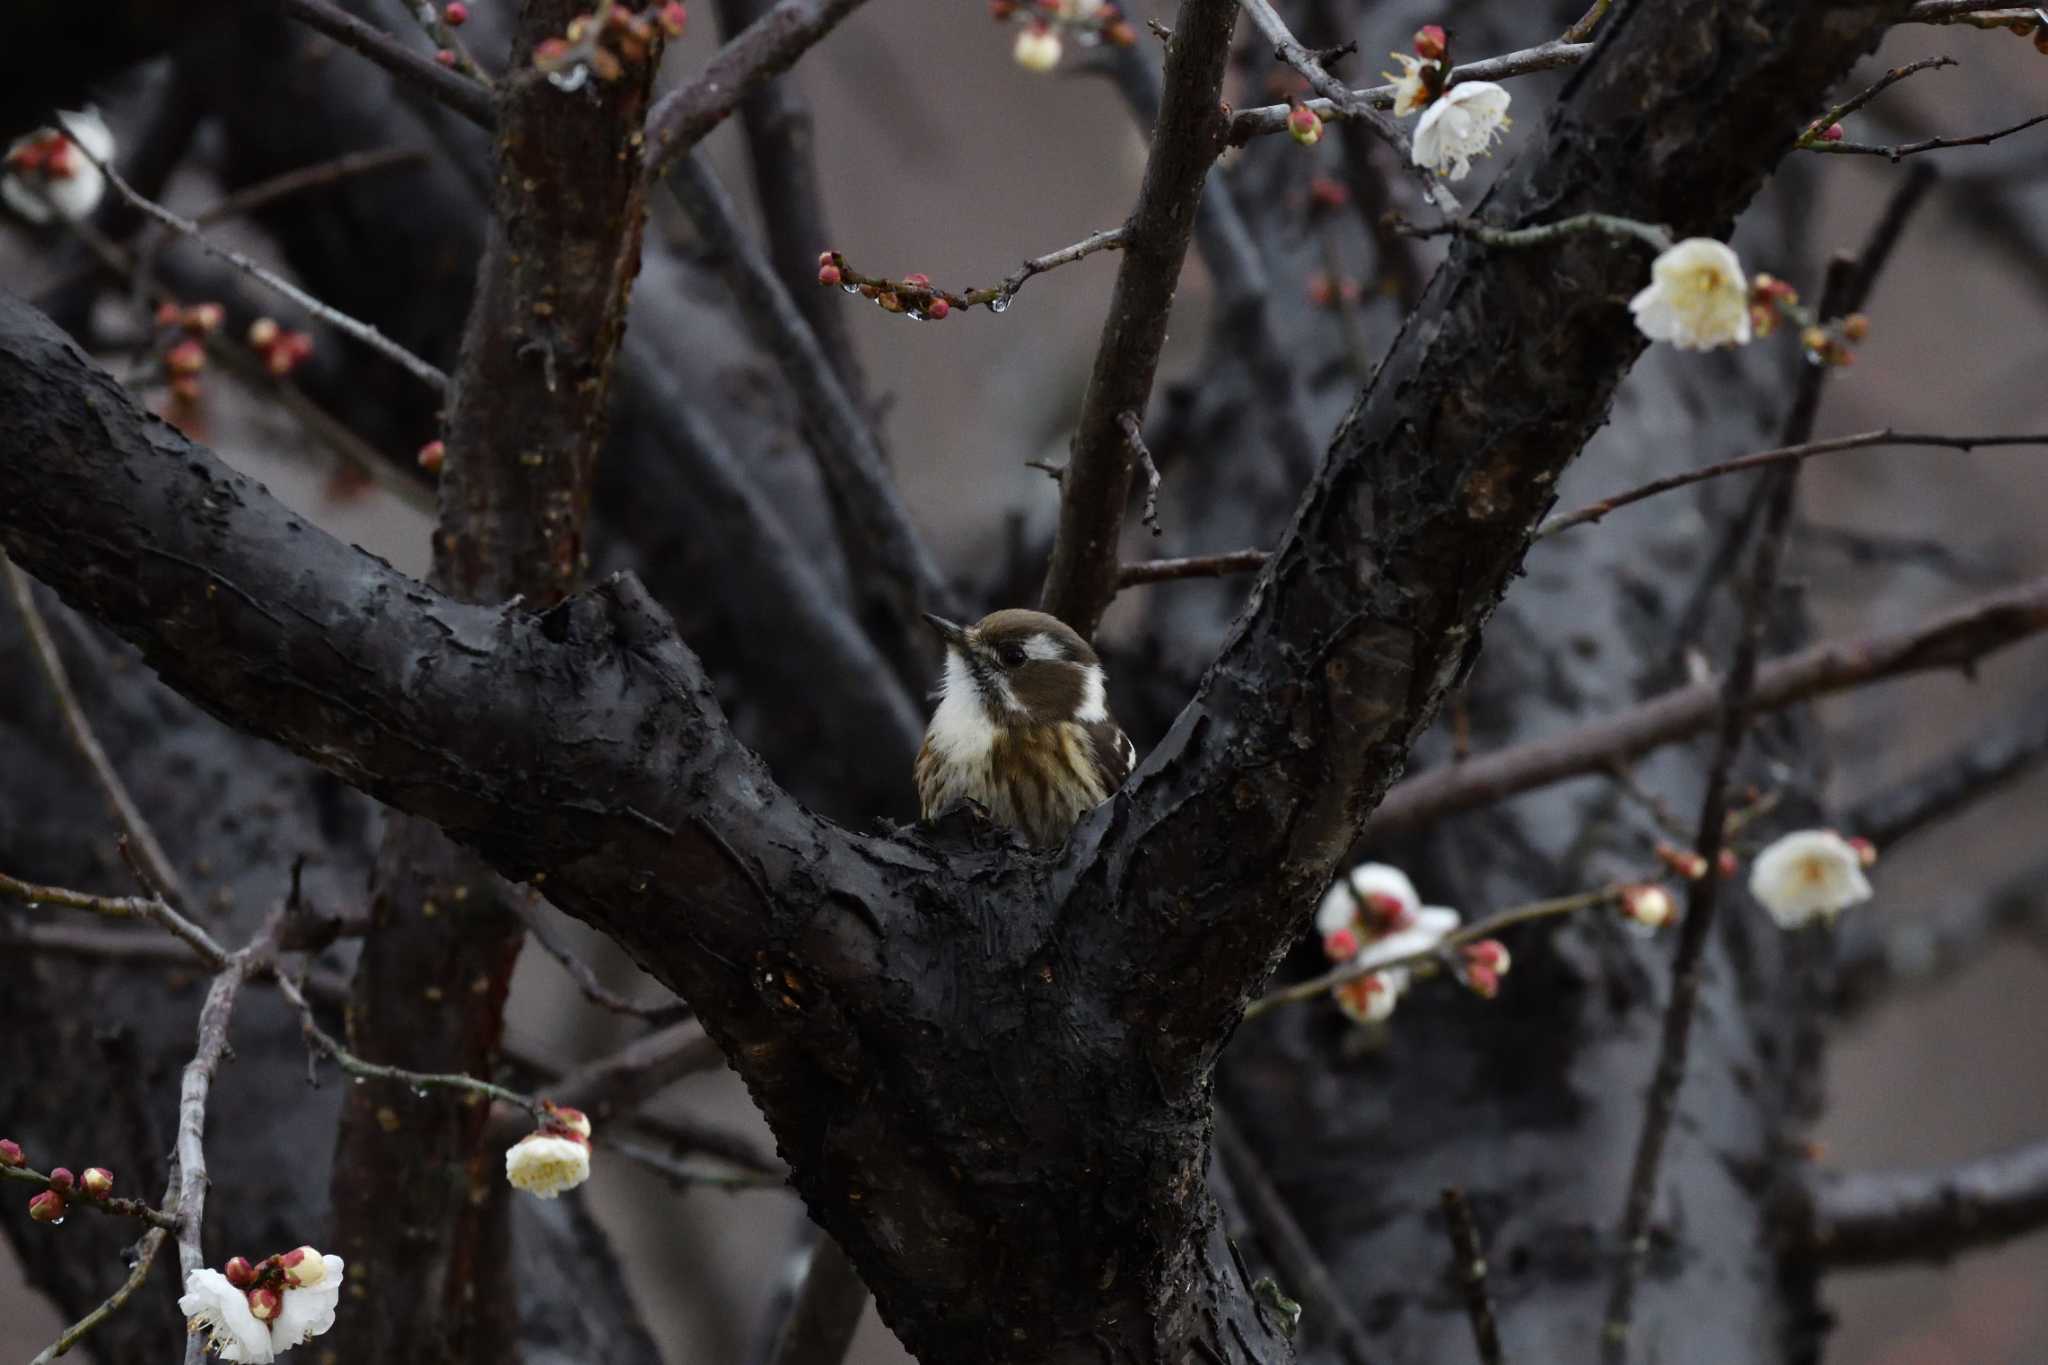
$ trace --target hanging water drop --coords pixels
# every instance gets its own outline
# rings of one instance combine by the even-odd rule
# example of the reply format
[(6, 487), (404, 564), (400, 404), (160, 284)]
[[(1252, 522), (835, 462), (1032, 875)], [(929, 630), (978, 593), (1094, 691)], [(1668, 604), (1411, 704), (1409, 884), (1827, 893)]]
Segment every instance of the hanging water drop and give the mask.
[(860, 290), (858, 285), (851, 283), (842, 283), (841, 287), (843, 292), (850, 295), (858, 294)]
[(998, 294), (988, 305), (991, 311), (999, 314), (1006, 312), (1010, 301), (1010, 296), (1006, 294)]

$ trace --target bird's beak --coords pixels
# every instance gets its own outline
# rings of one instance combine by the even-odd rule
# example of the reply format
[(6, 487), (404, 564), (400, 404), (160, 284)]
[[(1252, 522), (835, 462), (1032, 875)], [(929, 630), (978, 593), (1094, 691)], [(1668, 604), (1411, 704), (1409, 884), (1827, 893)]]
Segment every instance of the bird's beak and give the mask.
[(948, 646), (965, 652), (969, 647), (968, 633), (966, 628), (931, 613), (923, 613), (924, 618)]

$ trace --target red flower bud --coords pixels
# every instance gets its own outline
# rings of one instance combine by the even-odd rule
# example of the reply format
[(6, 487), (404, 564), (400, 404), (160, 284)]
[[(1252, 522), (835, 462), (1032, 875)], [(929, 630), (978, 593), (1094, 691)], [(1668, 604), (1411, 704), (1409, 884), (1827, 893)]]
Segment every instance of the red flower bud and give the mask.
[(1015, 0), (990, 0), (990, 17), (994, 20), (999, 22), (1006, 21), (1014, 15), (1018, 7)]
[(155, 314), (155, 324), (160, 327), (169, 327), (181, 325), (185, 315), (177, 303), (168, 300), (160, 304)]
[(442, 19), (449, 27), (460, 27), (469, 19), (469, 7), (460, 0), (452, 0), (443, 8)]
[(1304, 106), (1297, 105), (1288, 115), (1287, 126), (1290, 135), (1301, 145), (1312, 146), (1319, 142), (1322, 135), (1323, 121), (1314, 111)]
[(1679, 848), (1668, 843), (1659, 843), (1655, 849), (1656, 856), (1678, 875), (1688, 880), (1698, 880), (1706, 875), (1708, 868), (1707, 860), (1696, 851)]
[(1830, 124), (1820, 135), (1820, 140), (1831, 143), (1842, 141), (1846, 132), (1840, 122)]
[(267, 1287), (249, 1290), (247, 1296), (251, 1314), (260, 1322), (268, 1322), (276, 1318), (281, 1311), (282, 1299), (278, 1291)]
[(80, 1178), (80, 1186), (86, 1194), (96, 1199), (105, 1199), (111, 1194), (114, 1182), (113, 1174), (108, 1169), (95, 1166), (87, 1169)]
[(223, 1275), (233, 1287), (246, 1290), (256, 1282), (257, 1276), (255, 1268), (246, 1257), (237, 1256), (230, 1259), (223, 1268)]
[(219, 303), (207, 302), (192, 306), (184, 312), (181, 321), (186, 329), (197, 334), (206, 335), (217, 331), (225, 320), (225, 311)]
[(74, 1174), (70, 1169), (61, 1166), (53, 1169), (49, 1172), (49, 1184), (51, 1189), (60, 1193), (67, 1193), (73, 1189), (75, 1182)]
[(1316, 176), (1310, 181), (1309, 191), (1311, 203), (1317, 207), (1336, 208), (1344, 206), (1349, 201), (1349, 191), (1345, 185), (1327, 176)]
[(445, 456), (445, 443), (438, 438), (423, 445), (416, 456), (419, 467), (430, 473), (437, 473), (442, 466)]
[(68, 1209), (62, 1195), (53, 1190), (45, 1190), (32, 1197), (28, 1205), (30, 1216), (35, 1220), (54, 1224), (62, 1221)]
[(1879, 856), (1877, 846), (1867, 838), (1858, 836), (1849, 838), (1847, 842), (1856, 853), (1859, 861), (1865, 868), (1875, 864)]
[(444, 48), (437, 50), (434, 54), (434, 61), (445, 68), (454, 68), (457, 64), (458, 59), (452, 50)]
[(949, 301), (942, 297), (935, 297), (926, 309), (927, 316), (932, 320), (942, 320), (950, 314), (950, 306)]
[(1848, 315), (1842, 322), (1842, 333), (1849, 342), (1862, 342), (1867, 336), (1870, 329), (1870, 323), (1867, 315), (1859, 312)]
[(904, 277), (903, 284), (915, 286), (929, 286), (931, 282), (929, 276), (919, 273), (914, 273)]
[(308, 333), (299, 331), (292, 331), (284, 334), (282, 339), (284, 347), (289, 351), (295, 364), (309, 358), (312, 353), (314, 344), (312, 336)]
[(1413, 36), (1413, 44), (1416, 55), (1426, 61), (1439, 61), (1446, 55), (1448, 42), (1446, 31), (1441, 25), (1429, 24), (1418, 29)]
[(167, 370), (174, 376), (197, 374), (205, 368), (206, 360), (203, 344), (195, 339), (187, 339), (174, 346), (166, 353), (164, 362)]
[(1627, 918), (1651, 928), (1661, 927), (1677, 917), (1678, 909), (1674, 899), (1664, 888), (1651, 884), (1636, 884), (1624, 888), (1620, 894), (1621, 911)]
[(10, 1139), (0, 1139), (0, 1166), (20, 1167), (26, 1164), (22, 1150), (19, 1145)]
[(1347, 927), (1333, 931), (1324, 937), (1324, 948), (1327, 956), (1334, 961), (1346, 961), (1356, 956), (1361, 947), (1357, 934)]
[(1732, 849), (1723, 848), (1717, 856), (1716, 864), (1719, 877), (1724, 881), (1732, 880), (1738, 873), (1740, 865), (1739, 859)]
[(660, 9), (658, 19), (663, 30), (670, 38), (679, 38), (684, 34), (686, 22), (685, 6), (672, 0)]
[(841, 284), (842, 280), (842, 273), (839, 267), (828, 262), (821, 265), (818, 272), (818, 280), (820, 284), (829, 286)]

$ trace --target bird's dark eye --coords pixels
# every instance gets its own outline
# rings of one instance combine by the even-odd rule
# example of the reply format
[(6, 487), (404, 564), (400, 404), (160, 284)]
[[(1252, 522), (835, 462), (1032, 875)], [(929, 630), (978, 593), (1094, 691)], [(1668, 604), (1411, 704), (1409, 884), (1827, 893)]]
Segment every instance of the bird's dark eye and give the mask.
[(997, 646), (996, 653), (1001, 663), (1008, 668), (1014, 668), (1023, 664), (1027, 656), (1023, 644), (1010, 640)]

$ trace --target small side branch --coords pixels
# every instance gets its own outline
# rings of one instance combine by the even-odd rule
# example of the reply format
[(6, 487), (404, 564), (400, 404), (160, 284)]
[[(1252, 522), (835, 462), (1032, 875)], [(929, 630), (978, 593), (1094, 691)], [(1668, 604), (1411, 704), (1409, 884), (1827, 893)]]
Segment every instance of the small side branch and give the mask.
[[(154, 1227), (137, 1242), (133, 1255), (133, 1266), (127, 1279), (102, 1303), (63, 1331), (54, 1342), (33, 1358), (29, 1365), (48, 1365), (67, 1353), (109, 1317), (121, 1309), (146, 1280), (164, 1244), (170, 1237), (171, 1229)], [(176, 1216), (175, 1191), (167, 1194), (166, 1214)]]
[(550, 933), (541, 914), (525, 895), (515, 891), (506, 898), (535, 942), (568, 973), (586, 999), (607, 1010), (664, 1025), (688, 1018), (691, 1012), (688, 1006), (679, 1002), (649, 1005), (638, 1004), (618, 995), (603, 984), (592, 967), (580, 959)]
[(1148, 584), (1185, 579), (1220, 577), (1255, 571), (1264, 565), (1271, 556), (1270, 551), (1249, 549), (1204, 556), (1160, 559), (1125, 563), (1119, 566), (1117, 584), (1119, 589)]
[(57, 703), (66, 730), (90, 769), (132, 846), (163, 898), (178, 907), (188, 904), (182, 882), (94, 732), (82, 708), (47, 623), (35, 601), (29, 577), (1, 554), (0, 568), (4, 570), (10, 592), (30, 640), (34, 654)]
[(1804, 150), (1834, 154), (1883, 156), (1895, 163), (1907, 157), (1931, 151), (1985, 145), (2048, 121), (2048, 113), (2042, 113), (1989, 133), (1960, 137), (1934, 137), (1906, 144), (1882, 145), (1844, 141), (1801, 143)]
[[(1471, 79), (1498, 83), (1513, 77), (1578, 65), (1591, 51), (1594, 44), (1552, 41), (1531, 48), (1453, 68), (1446, 88)], [(1232, 116), (1227, 139), (1230, 145), (1241, 146), (1256, 137), (1283, 133), (1291, 106), (1276, 104), (1239, 111)], [(1397, 87), (1389, 84), (1345, 92), (1349, 98), (1343, 105), (1328, 96), (1303, 102), (1326, 122), (1350, 117), (1352, 108), (1392, 109)]]
[(1242, 9), (1264, 37), (1273, 44), (1276, 57), (1301, 74), (1318, 94), (1329, 101), (1346, 117), (1361, 121), (1394, 150), (1400, 165), (1414, 173), (1426, 200), (1447, 216), (1457, 217), (1462, 209), (1456, 198), (1429, 168), (1414, 165), (1412, 143), (1397, 123), (1380, 112), (1373, 101), (1363, 97), (1329, 74), (1321, 62), (1321, 55), (1303, 46), (1268, 0), (1239, 0)]
[(1946, 1261), (1960, 1253), (1986, 1247), (2048, 1227), (2048, 1141), (1938, 1170), (1820, 1176), (1810, 1191), (1810, 1222), (1805, 1231), (1806, 1250), (1826, 1268)]
[(1807, 149), (1821, 141), (1832, 126), (1863, 107), (1889, 87), (1923, 70), (1960, 65), (1952, 57), (1938, 56), (1918, 60), (1900, 67), (1891, 68), (1879, 80), (1828, 111), (1808, 126), (1795, 145)]
[(361, 54), (480, 127), (490, 129), (495, 125), (496, 111), (490, 91), (477, 82), (463, 76), (410, 49), (379, 28), (355, 18), (327, 0), (275, 0), (280, 11)]
[(118, 194), (132, 207), (226, 263), (325, 322), (385, 355), (439, 392), (448, 387), (448, 375), (385, 336), (374, 327), (339, 311), (235, 250), (211, 241), (197, 225), (135, 191), (110, 164), (93, 157), (82, 145), (79, 150), (97, 165)]
[[(180, 1227), (180, 1221), (174, 1210), (160, 1210), (142, 1201), (119, 1197), (96, 1198), (75, 1184), (64, 1193), (66, 1205), (73, 1208), (83, 1206), (107, 1215), (138, 1219), (153, 1228), (174, 1231)], [(44, 1189), (52, 1188), (49, 1175), (27, 1167), (0, 1166), (0, 1179), (32, 1184)]]
[(1462, 1291), (1481, 1365), (1502, 1365), (1504, 1359), (1493, 1308), (1486, 1286), (1487, 1266), (1477, 1227), (1464, 1193), (1456, 1187), (1445, 1187), (1439, 1195), (1454, 1253), (1454, 1269)]
[(1140, 519), (1156, 537), (1163, 534), (1156, 515), (1161, 476), (1150, 452), (1143, 440), (1142, 427), (1136, 413), (1127, 411), (1119, 415), (1118, 422), (1124, 433), (1134, 461), (1146, 476), (1146, 490)]
[(1538, 246), (1581, 235), (1599, 235), (1638, 241), (1660, 252), (1674, 244), (1670, 228), (1609, 214), (1588, 212), (1545, 224), (1515, 229), (1496, 228), (1474, 218), (1454, 218), (1432, 225), (1419, 225), (1395, 219), (1394, 230), (1408, 237), (1456, 236), (1494, 247), (1515, 248)]

